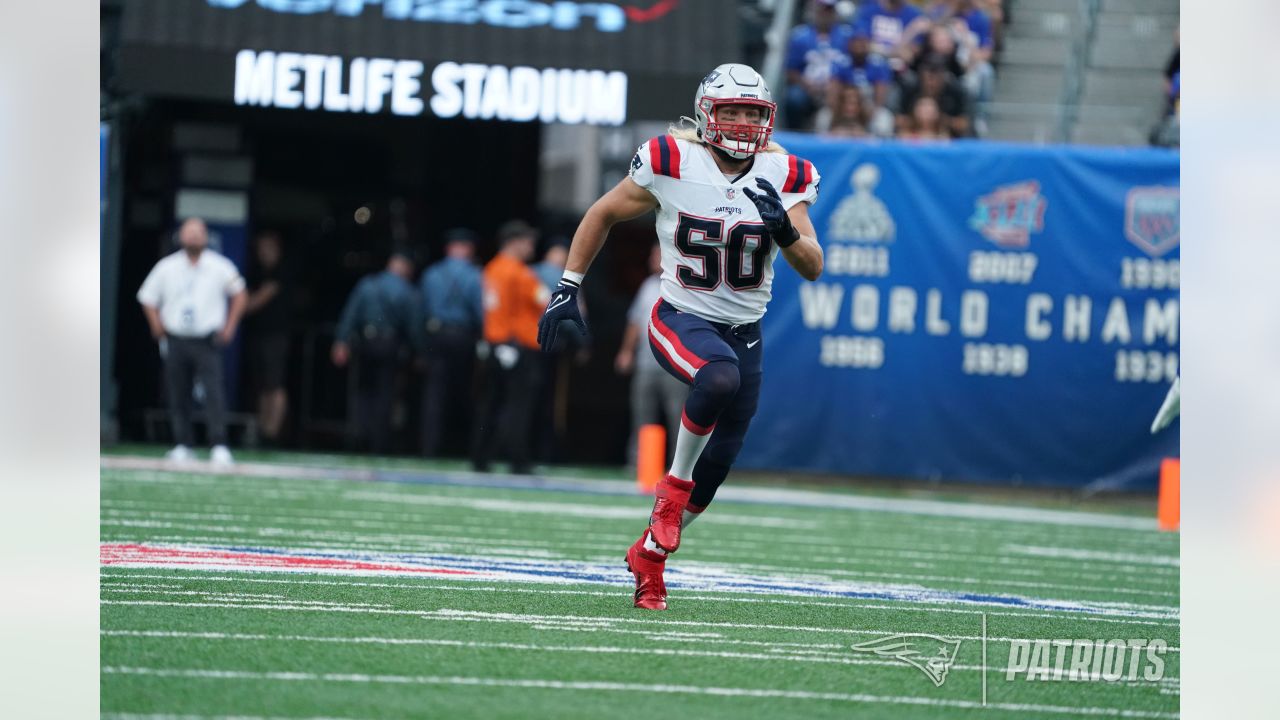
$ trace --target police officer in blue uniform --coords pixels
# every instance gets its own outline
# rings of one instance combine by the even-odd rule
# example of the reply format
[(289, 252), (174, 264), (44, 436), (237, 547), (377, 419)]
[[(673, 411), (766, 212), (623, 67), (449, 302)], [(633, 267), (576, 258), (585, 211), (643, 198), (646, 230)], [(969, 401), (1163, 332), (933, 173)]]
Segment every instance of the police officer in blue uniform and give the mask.
[(332, 361), (341, 368), (354, 356), (353, 370), (357, 377), (349, 412), (350, 440), (361, 449), (383, 454), (391, 448), (391, 419), (394, 387), (402, 348), (408, 345), (421, 346), (419, 302), (410, 281), (414, 267), (408, 255), (398, 251), (392, 254), (384, 271), (362, 278), (350, 295), (339, 320), (331, 353)]
[(445, 418), (451, 418), (450, 427), (469, 428), (474, 372), (475, 350), (483, 329), (483, 296), (481, 270), (474, 262), (475, 234), (466, 228), (454, 228), (445, 234), (445, 257), (423, 272), (420, 283), (420, 299), (425, 326), (424, 331), (426, 374), (422, 397), (421, 450), (427, 456), (438, 456), (445, 429)]

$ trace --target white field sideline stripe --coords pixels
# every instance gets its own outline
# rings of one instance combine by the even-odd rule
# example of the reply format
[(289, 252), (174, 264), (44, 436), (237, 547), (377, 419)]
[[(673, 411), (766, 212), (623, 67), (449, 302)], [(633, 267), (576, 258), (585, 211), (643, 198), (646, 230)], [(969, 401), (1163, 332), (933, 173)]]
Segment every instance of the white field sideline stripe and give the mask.
[[(528, 502), (429, 495), (397, 496), (387, 493), (348, 492), (343, 495), (344, 499), (371, 500), (372, 496), (399, 504), (418, 504), (444, 508), (461, 507), (472, 510), (603, 520), (618, 519), (633, 521), (646, 516), (648, 509), (629, 506), (609, 506), (574, 503)], [(149, 510), (145, 513), (175, 519), (212, 520), (249, 523), (289, 521), (300, 522), (332, 522), (339, 518), (352, 526), (399, 531), (405, 525), (436, 524), (434, 517), (421, 514), (403, 513), (396, 519), (374, 517), (390, 513), (324, 512), (320, 516), (271, 513), (260, 511), (235, 514), (217, 514)], [(773, 516), (756, 516), (726, 513), (699, 518), (713, 524), (784, 528), (792, 530), (808, 530), (819, 529), (821, 522)], [(137, 509), (109, 510), (104, 515), (140, 514)], [(473, 525), (481, 527), (492, 519), (477, 517)], [(582, 525), (574, 520), (561, 523), (566, 528)]]
[(999, 710), (1025, 714), (1032, 712), (1135, 718), (1177, 718), (1178, 714), (1102, 707), (1077, 707), (1004, 703), (983, 704), (972, 701), (934, 699), (911, 696), (886, 696), (773, 689), (707, 687), (590, 681), (572, 681), (470, 677), (383, 675), (292, 672), (284, 671), (264, 672), (228, 670), (183, 669), (107, 666), (101, 669), (103, 674), (123, 674), (200, 679), (370, 683), (409, 685), (439, 685), (594, 691), (599, 692), (633, 692), (647, 694), (676, 694), (733, 697), (839, 701), (864, 704), (881, 704)]
[[(587, 503), (522, 501), (491, 498), (478, 498), (428, 494), (411, 494), (365, 491), (345, 491), (343, 499), (453, 507), (462, 507), (473, 510), (525, 514), (542, 514), (600, 519), (615, 519), (634, 520), (645, 515), (649, 510), (641, 508)], [(716, 515), (717, 520), (712, 520), (710, 515), (700, 518), (715, 523), (738, 525), (753, 525), (794, 529), (816, 529), (821, 524), (816, 521), (772, 516), (756, 516), (725, 513)]]
[[(1044, 535), (1041, 527), (1026, 525), (983, 525), (948, 523), (943, 526), (927, 525), (916, 526), (909, 533), (903, 532), (901, 520), (891, 515), (840, 513), (823, 517), (822, 522), (838, 535), (846, 530), (861, 530), (900, 544), (906, 536), (922, 545), (938, 545), (928, 538), (941, 537), (951, 540), (962, 537), (987, 544), (999, 539), (1030, 544)], [(220, 502), (203, 504), (205, 508), (230, 512), (259, 510), (263, 500), (278, 500), (282, 503), (301, 501), (312, 502), (322, 494), (265, 485), (261, 487), (244, 487), (239, 489), (253, 494), (253, 504)], [(1154, 545), (1165, 547), (1144, 534), (1112, 534), (1105, 538), (1108, 549), (1126, 549), (1141, 553)], [(189, 501), (179, 502), (170, 499), (158, 498), (146, 501), (108, 498), (103, 501), (103, 507), (190, 508)], [(418, 497), (424, 494), (442, 494), (457, 489), (452, 486), (408, 486), (402, 497)], [(196, 478), (174, 474), (153, 482), (180, 486), (186, 489), (203, 484)], [(597, 490), (596, 494), (609, 498), (628, 497), (631, 493), (604, 493)], [(387, 515), (389, 511), (363, 508), (353, 512)], [(210, 487), (226, 488), (223, 482), (202, 483)], [(405, 486), (383, 486), (387, 494), (396, 496), (389, 490)], [(388, 501), (396, 509), (402, 504)]]
[[(814, 652), (828, 652), (845, 648), (848, 645), (837, 643), (805, 643), (801, 642), (730, 639), (718, 633), (690, 633), (665, 631), (659, 632), (643, 630), (629, 630), (617, 628), (602, 628), (611, 634), (635, 635), (647, 638), (656, 642), (687, 642), (694, 641), (706, 645), (735, 645), (776, 649), (793, 653)], [(535, 629), (570, 632), (596, 631), (596, 628), (574, 624), (566, 625), (531, 626)]]
[[(790, 647), (817, 650), (841, 648), (845, 645), (830, 643), (818, 643), (761, 641), (729, 639), (719, 633), (703, 631), (689, 633), (675, 632), (666, 629), (652, 630), (629, 630), (610, 626), (598, 627), (594, 625), (574, 622), (570, 623), (548, 623), (540, 625), (535, 623), (533, 627), (541, 629), (565, 631), (603, 631), (611, 633), (638, 635), (660, 640), (681, 639), (695, 639), (704, 644), (716, 644), (745, 645), (767, 647)], [(885, 606), (871, 606), (875, 609), (900, 610), (900, 608)], [(1130, 624), (1144, 624), (1168, 627), (1169, 624), (1139, 622)], [(586, 592), (581, 594), (619, 596), (615, 593), (594, 593)], [(900, 632), (909, 632), (918, 629), (918, 625), (911, 625)], [(104, 604), (134, 604), (125, 602), (109, 602)], [(237, 607), (233, 604), (226, 607)]]
[[(345, 644), (362, 644), (400, 646), (430, 646), (570, 653), (655, 655), (791, 662), (803, 662), (891, 667), (900, 667), (902, 663), (895, 660), (880, 660), (848, 655), (847, 646), (833, 645), (831, 649), (810, 649), (804, 650), (775, 647), (768, 653), (747, 653), (666, 648), (583, 645), (548, 645), (521, 643), (468, 641), (447, 639), (366, 637), (273, 635), (213, 632), (102, 630), (101, 636), (159, 639), (178, 639)], [(1006, 665), (979, 665), (951, 664), (948, 670), (961, 671), (1007, 671)], [(1180, 678), (1166, 677), (1156, 681), (1129, 681), (1134, 685), (1179, 684)], [(673, 637), (662, 639), (668, 642), (701, 642), (694, 638)], [(758, 641), (760, 645), (771, 646), (769, 642)], [(831, 652), (832, 648), (846, 653)]]
[(1180, 558), (1172, 556), (1152, 555), (1107, 552), (1068, 548), (1018, 545), (1007, 545), (1002, 548), (1003, 552), (1047, 558), (1064, 558), (1074, 560), (1096, 560), (1108, 562), (1140, 564), (1171, 567), (1176, 568), (1180, 567)]
[[(924, 500), (908, 498), (885, 498), (780, 488), (756, 488), (728, 485), (717, 492), (717, 500), (776, 505), (860, 510), (955, 518), (1132, 530), (1151, 532), (1151, 538), (1157, 538), (1155, 519), (1079, 511), (1052, 510), (1022, 506)], [(99, 458), (101, 467), (110, 469), (175, 471), (188, 474), (248, 476), (290, 480), (312, 479), (374, 481), (379, 471), (347, 468), (319, 468), (287, 464), (241, 463), (230, 469), (218, 469), (202, 462), (175, 468), (161, 459), (116, 456)], [(634, 484), (624, 481), (555, 477), (561, 487), (596, 494), (634, 494)], [(464, 472), (442, 471), (421, 474), (437, 478), (457, 480), (459, 485), (473, 483), (478, 474)], [(503, 481), (534, 489), (538, 487), (539, 477), (502, 476)], [(167, 481), (157, 477), (153, 481), (181, 485), (182, 479), (176, 477)], [(401, 475), (414, 475), (412, 470), (392, 470)], [(113, 478), (112, 481), (129, 482), (128, 478)]]
[[(913, 601), (902, 601), (904, 605), (885, 605), (878, 601), (870, 603), (860, 598), (848, 598), (846, 602), (810, 600), (796, 600), (768, 597), (736, 597), (734, 591), (725, 591), (722, 595), (681, 594), (680, 599), (741, 603), (750, 603), (862, 609), (981, 615), (995, 617), (1068, 619), (1074, 622), (1107, 622), (1124, 624), (1160, 626), (1177, 626), (1181, 622), (1176, 618), (1160, 621), (1086, 614), (1066, 616), (1050, 612), (988, 611), (918, 604)], [(512, 587), (501, 587), (489, 585), (439, 585), (436, 578), (415, 578), (416, 583), (388, 583), (374, 582), (307, 580), (288, 578), (267, 578), (202, 575), (156, 575), (131, 572), (104, 572), (102, 578), (209, 581), (245, 583), (284, 584), (415, 589), (429, 588), (435, 590), (473, 592), (492, 592), (609, 597), (618, 597), (617, 591), (601, 591)], [(117, 583), (113, 581), (102, 584), (108, 586), (117, 585), (140, 588), (179, 589), (185, 586), (160, 583), (146, 584)]]
[[(211, 608), (397, 615), (414, 616), (427, 620), (522, 624), (548, 626), (575, 626), (609, 632), (613, 623), (640, 623), (648, 626), (648, 631), (657, 635), (666, 627), (694, 626), (700, 628), (725, 629), (757, 629), (815, 633), (887, 636), (901, 634), (902, 631), (857, 629), (744, 623), (684, 621), (669, 620), (655, 621), (633, 618), (493, 613), (447, 609), (429, 611), (400, 609), (330, 606), (307, 606), (285, 603), (259, 603), (177, 602), (153, 600), (122, 601), (102, 600), (100, 605), (182, 607), (198, 607)], [(998, 636), (987, 636), (989, 642), (1027, 641), (1036, 639)], [(981, 640), (981, 636), (948, 634), (948, 639)], [(1180, 647), (1170, 646), (1166, 649), (1170, 652), (1180, 652)]]

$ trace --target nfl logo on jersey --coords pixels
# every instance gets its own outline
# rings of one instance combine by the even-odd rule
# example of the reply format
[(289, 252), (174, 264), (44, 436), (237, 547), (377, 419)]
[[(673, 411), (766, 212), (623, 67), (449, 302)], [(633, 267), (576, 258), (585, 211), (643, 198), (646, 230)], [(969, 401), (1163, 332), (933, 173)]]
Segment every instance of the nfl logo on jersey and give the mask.
[(727, 200), (733, 200), (736, 195), (736, 190), (733, 188), (727, 188), (725, 193)]

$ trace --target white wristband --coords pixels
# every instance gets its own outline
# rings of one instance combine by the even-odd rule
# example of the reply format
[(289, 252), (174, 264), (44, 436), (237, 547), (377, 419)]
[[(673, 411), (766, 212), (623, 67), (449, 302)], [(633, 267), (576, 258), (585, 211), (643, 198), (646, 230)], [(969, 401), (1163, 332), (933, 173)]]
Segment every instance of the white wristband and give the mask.
[(570, 271), (566, 269), (563, 273), (562, 280), (568, 280), (575, 284), (580, 286), (584, 278), (584, 273)]

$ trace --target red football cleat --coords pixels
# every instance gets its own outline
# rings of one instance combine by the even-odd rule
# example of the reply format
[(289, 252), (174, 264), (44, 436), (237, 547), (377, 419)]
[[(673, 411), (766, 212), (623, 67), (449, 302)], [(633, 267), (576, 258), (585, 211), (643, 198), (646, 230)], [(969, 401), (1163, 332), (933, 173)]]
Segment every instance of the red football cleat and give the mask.
[(679, 547), (683, 514), (694, 485), (693, 481), (679, 479), (668, 474), (656, 487), (656, 498), (650, 519), (650, 528), (654, 542), (669, 553), (676, 551)]
[(626, 556), (626, 563), (629, 571), (633, 573), (635, 580), (634, 607), (652, 610), (667, 610), (666, 590), (663, 578), (663, 572), (666, 557), (644, 548), (645, 534), (628, 549)]

